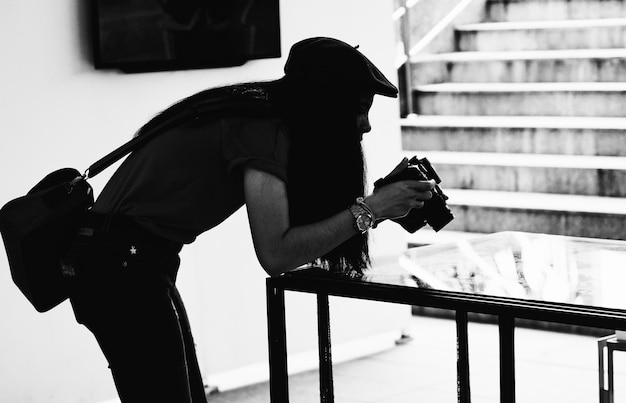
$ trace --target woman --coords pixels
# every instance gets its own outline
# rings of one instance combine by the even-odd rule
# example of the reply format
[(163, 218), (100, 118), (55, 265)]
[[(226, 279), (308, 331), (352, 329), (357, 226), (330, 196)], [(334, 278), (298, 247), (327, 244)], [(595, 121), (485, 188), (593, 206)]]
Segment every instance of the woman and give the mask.
[[(140, 129), (138, 135), (185, 112), (198, 111), (194, 116), (164, 131), (128, 157), (112, 177), (86, 217), (63, 264), (74, 273), (71, 298), (77, 320), (93, 332), (107, 358), (122, 402), (206, 402), (188, 321), (174, 284), (182, 245), (193, 242), (197, 235), (218, 225), (245, 203), (254, 245), (260, 263), (270, 276), (279, 275), (309, 262), (335, 272), (358, 276), (368, 265), (367, 232), (382, 220), (404, 216), (413, 208), (419, 208), (431, 197), (432, 181), (404, 181), (385, 186), (369, 196), (364, 194), (364, 165), (360, 141), (370, 129), (368, 114), (375, 94), (396, 97), (397, 89), (357, 49), (332, 38), (311, 38), (293, 45), (285, 67), (285, 76), (277, 81), (236, 85), (200, 92), (170, 107)], [(202, 105), (224, 99), (224, 106), (203, 114)]]

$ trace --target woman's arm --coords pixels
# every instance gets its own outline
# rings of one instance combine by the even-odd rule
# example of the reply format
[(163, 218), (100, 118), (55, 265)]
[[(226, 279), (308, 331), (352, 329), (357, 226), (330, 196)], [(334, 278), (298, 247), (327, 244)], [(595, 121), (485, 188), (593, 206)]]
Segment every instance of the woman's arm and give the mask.
[[(270, 174), (254, 169), (246, 169), (244, 173), (244, 191), (254, 245), (259, 261), (266, 272), (273, 276), (292, 270), (327, 253), (358, 233), (354, 225), (354, 218), (346, 206), (345, 210), (324, 220), (308, 225), (292, 227), (289, 220), (289, 206), (285, 182)], [(383, 219), (400, 217), (407, 214), (410, 208), (421, 207), (424, 201), (431, 197), (432, 182), (404, 181), (386, 186), (366, 198), (365, 202), (371, 207), (375, 215)]]

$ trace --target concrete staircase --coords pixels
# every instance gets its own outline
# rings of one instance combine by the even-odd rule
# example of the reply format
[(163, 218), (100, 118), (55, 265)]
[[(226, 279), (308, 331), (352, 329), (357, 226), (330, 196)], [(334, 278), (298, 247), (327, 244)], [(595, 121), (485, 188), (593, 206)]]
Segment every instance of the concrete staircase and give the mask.
[(411, 58), (414, 115), (402, 120), (403, 147), (406, 155), (427, 156), (439, 173), (456, 218), (445, 230), (437, 234), (422, 230), (410, 237), (409, 244), (425, 244), (462, 236), (509, 230), (626, 240), (626, 0), (486, 0), (484, 22), (457, 26), (455, 33), (455, 53), (417, 55)]

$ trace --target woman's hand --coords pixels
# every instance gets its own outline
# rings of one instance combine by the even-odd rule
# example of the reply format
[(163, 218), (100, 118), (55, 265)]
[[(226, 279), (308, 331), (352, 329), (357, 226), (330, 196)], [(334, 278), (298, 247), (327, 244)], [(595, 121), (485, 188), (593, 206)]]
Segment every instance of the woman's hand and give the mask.
[(387, 219), (394, 219), (403, 217), (407, 215), (412, 208), (423, 208), (424, 202), (432, 198), (432, 191), (436, 184), (434, 180), (426, 181), (405, 180), (389, 184), (375, 190), (373, 194), (365, 198), (364, 201), (372, 210), (376, 218), (377, 222)]

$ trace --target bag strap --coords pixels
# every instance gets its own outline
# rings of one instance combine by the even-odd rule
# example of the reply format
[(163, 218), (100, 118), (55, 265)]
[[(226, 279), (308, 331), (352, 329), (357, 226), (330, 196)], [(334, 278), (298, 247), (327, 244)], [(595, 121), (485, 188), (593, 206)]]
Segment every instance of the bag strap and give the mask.
[(85, 179), (92, 178), (131, 152), (136, 150), (161, 133), (181, 123), (217, 112), (224, 116), (230, 114), (238, 112), (256, 112), (262, 115), (273, 110), (273, 105), (269, 100), (266, 92), (258, 88), (240, 87), (235, 87), (215, 97), (215, 91), (209, 91), (210, 96), (189, 105), (169, 119), (156, 125), (111, 152), (89, 166), (84, 175)]
[[(131, 152), (143, 145), (170, 126), (173, 126), (173, 119), (158, 126), (153, 129), (135, 137), (92, 164), (88, 167), (84, 175), (85, 179), (92, 178)], [(185, 118), (181, 116), (177, 116), (176, 122)], [(185, 111), (187, 119), (190, 111)]]

